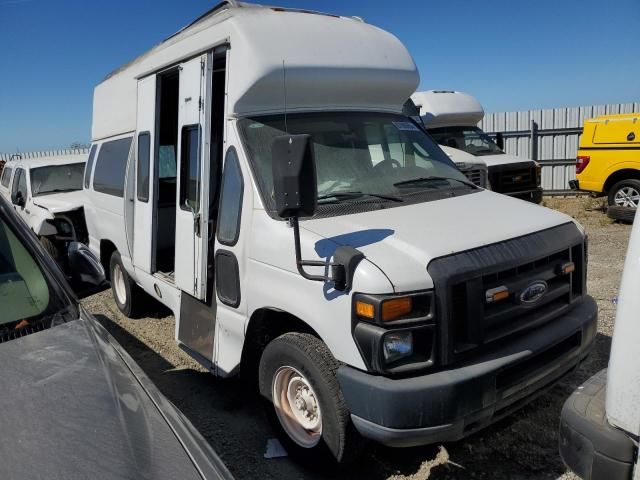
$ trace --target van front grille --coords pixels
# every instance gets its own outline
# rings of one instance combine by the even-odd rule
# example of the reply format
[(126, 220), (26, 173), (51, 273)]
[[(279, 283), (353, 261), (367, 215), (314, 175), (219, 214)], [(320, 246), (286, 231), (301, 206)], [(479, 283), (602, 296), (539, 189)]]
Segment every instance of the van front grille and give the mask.
[[(437, 320), (441, 337), (441, 360), (444, 364), (460, 360), (495, 342), (540, 326), (557, 318), (568, 311), (571, 307), (585, 292), (585, 255), (582, 235), (572, 223), (546, 231), (434, 260), (427, 269), (434, 280), (438, 311)], [(497, 289), (508, 289), (508, 298), (494, 302), (487, 302), (487, 292)], [(544, 293), (534, 301), (526, 296), (533, 286), (545, 285)], [(566, 274), (561, 273), (561, 266), (574, 262), (575, 272)]]
[(486, 188), (487, 179), (486, 170), (482, 169), (473, 169), (469, 170), (463, 170), (462, 173), (466, 176), (469, 181), (482, 188)]
[(535, 164), (532, 162), (521, 162), (523, 163), (489, 166), (489, 180), (494, 191), (501, 193), (512, 193), (529, 190), (536, 188), (538, 184), (537, 171)]

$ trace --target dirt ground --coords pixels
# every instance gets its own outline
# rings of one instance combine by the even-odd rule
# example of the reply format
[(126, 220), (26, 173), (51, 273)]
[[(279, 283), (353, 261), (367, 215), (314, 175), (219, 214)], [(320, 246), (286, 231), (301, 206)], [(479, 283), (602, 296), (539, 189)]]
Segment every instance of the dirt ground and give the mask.
[(148, 318), (130, 320), (121, 315), (113, 301), (110, 289), (82, 300), (84, 304), (128, 351), (167, 397), (179, 407), (211, 444), (236, 478), (275, 478), (458, 479), (474, 478), (519, 479), (576, 478), (564, 468), (557, 452), (558, 419), (563, 402), (576, 386), (607, 365), (615, 314), (615, 301), (631, 226), (614, 223), (598, 208), (599, 202), (586, 198), (545, 198), (546, 206), (560, 210), (574, 217), (587, 229), (589, 236), (588, 290), (596, 299), (600, 308), (598, 334), (595, 349), (585, 363), (573, 374), (518, 412), (490, 427), (461, 441), (442, 445), (407, 449), (394, 449), (369, 444), (365, 456), (359, 464), (348, 469), (299, 463), (290, 458), (264, 459), (267, 440), (275, 436), (264, 416), (262, 402), (246, 393), (237, 380), (223, 380), (214, 378), (177, 347), (174, 341), (174, 318), (161, 307)]

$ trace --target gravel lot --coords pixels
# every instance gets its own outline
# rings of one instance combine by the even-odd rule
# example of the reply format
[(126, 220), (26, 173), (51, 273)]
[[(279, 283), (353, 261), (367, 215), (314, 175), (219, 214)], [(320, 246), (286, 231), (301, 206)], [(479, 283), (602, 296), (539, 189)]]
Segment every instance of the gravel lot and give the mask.
[(113, 301), (110, 289), (82, 300), (84, 304), (129, 352), (166, 396), (178, 406), (208, 440), (237, 478), (311, 478), (426, 479), (499, 478), (520, 479), (577, 478), (566, 472), (557, 452), (557, 425), (562, 403), (575, 387), (607, 364), (615, 314), (614, 301), (616, 297), (630, 230), (630, 226), (614, 223), (598, 208), (599, 202), (586, 198), (555, 198), (545, 200), (545, 204), (575, 217), (588, 230), (590, 255), (588, 289), (597, 300), (600, 310), (598, 334), (594, 351), (577, 372), (515, 414), (462, 441), (436, 446), (407, 449), (391, 449), (376, 445), (369, 446), (367, 454), (359, 464), (347, 470), (313, 464), (300, 464), (289, 458), (264, 459), (266, 441), (274, 435), (263, 415), (261, 401), (247, 394), (237, 380), (217, 380), (200, 367), (177, 347), (174, 341), (174, 318), (160, 307), (149, 318), (130, 320), (121, 315)]

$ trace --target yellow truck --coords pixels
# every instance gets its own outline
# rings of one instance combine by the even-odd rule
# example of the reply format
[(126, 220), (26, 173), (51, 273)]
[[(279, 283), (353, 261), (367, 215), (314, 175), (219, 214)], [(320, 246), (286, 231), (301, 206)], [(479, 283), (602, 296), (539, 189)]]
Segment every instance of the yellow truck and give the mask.
[(599, 195), (608, 197), (608, 213), (611, 218), (622, 220), (633, 220), (637, 208), (640, 202), (640, 113), (629, 113), (626, 114), (603, 115), (585, 121), (576, 162), (576, 179), (569, 182), (572, 189), (590, 192)]

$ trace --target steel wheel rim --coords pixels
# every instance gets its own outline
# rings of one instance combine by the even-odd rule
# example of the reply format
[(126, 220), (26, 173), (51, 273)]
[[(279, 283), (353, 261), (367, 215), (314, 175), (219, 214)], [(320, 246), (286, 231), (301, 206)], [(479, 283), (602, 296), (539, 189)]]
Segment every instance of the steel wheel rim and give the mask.
[(284, 366), (278, 369), (273, 377), (272, 388), (273, 405), (281, 425), (287, 434), (295, 443), (304, 448), (312, 448), (318, 444), (322, 435), (322, 416), (317, 396), (310, 383), (299, 371), (292, 367)]
[(124, 305), (126, 302), (126, 289), (124, 279), (124, 273), (119, 265), (115, 265), (113, 273), (113, 280), (112, 278), (116, 298), (121, 305)]
[(640, 193), (637, 189), (633, 187), (628, 186), (620, 189), (616, 192), (614, 199), (616, 206), (622, 207), (637, 208), (640, 203)]

